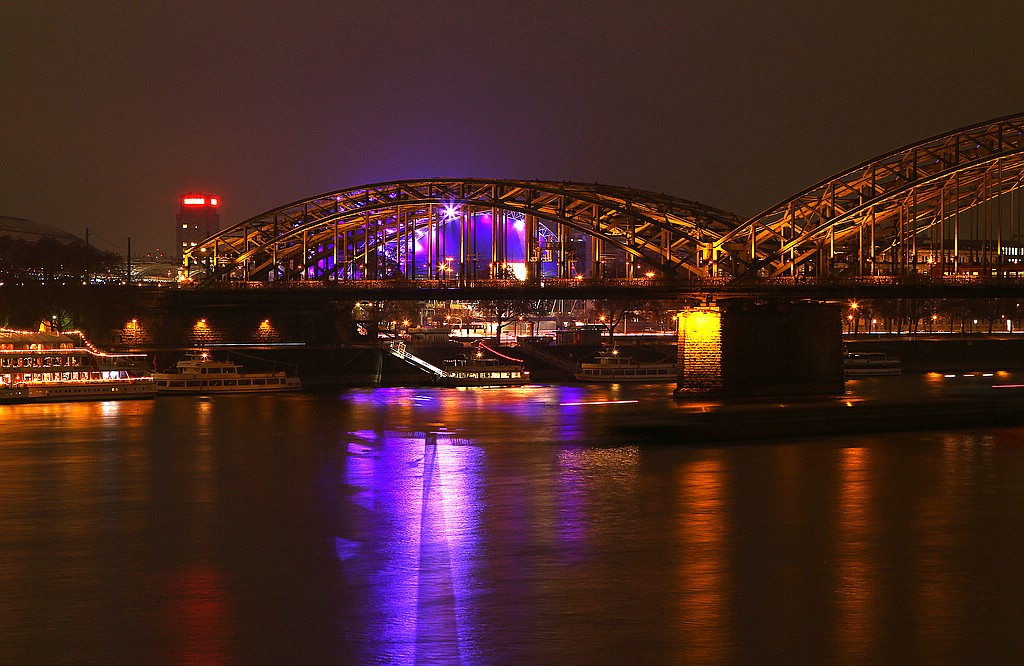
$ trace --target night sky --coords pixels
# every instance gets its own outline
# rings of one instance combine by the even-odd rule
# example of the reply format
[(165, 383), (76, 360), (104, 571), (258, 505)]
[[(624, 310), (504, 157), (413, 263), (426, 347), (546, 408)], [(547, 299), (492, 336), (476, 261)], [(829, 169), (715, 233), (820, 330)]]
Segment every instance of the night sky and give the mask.
[(606, 183), (659, 191), (749, 216), (837, 171), (933, 134), (1024, 110), (1024, 3), (1017, 1), (730, 2), (560, 1), (443, 2), (184, 2), (0, 0), (0, 214), (51, 224), (83, 237), (88, 226), (98, 247), (123, 252), (130, 235), (134, 253), (172, 247), (180, 194), (193, 190), (219, 195), (224, 226), (284, 204), (334, 189), (388, 180), (433, 176), (565, 180)]

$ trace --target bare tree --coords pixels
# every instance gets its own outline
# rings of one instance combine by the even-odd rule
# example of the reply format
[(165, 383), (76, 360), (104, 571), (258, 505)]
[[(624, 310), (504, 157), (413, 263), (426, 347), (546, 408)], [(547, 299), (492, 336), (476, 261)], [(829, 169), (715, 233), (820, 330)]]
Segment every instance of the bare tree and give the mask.
[(616, 328), (623, 322), (627, 315), (650, 310), (654, 307), (650, 301), (634, 299), (625, 300), (615, 299), (602, 299), (594, 301), (593, 312), (594, 316), (609, 333), (609, 341), (614, 347), (614, 336)]
[(521, 317), (535, 317), (546, 313), (544, 301), (537, 301), (502, 299), (482, 300), (475, 307), (482, 316), (495, 320), (495, 342), (500, 344), (502, 331), (504, 327)]
[(387, 330), (393, 329), (398, 324), (406, 321), (413, 322), (418, 321), (420, 310), (420, 303), (413, 301), (384, 300), (386, 301), (374, 301), (360, 304), (356, 315), (363, 318), (367, 321), (375, 321), (378, 327)]

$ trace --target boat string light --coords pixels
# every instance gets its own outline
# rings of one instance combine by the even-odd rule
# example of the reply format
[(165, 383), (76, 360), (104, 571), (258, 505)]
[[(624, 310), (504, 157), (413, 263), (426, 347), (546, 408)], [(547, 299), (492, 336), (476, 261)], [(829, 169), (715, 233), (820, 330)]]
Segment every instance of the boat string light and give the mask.
[(486, 350), (491, 353), (504, 359), (518, 363), (522, 363), (525, 361), (504, 354), (493, 349), (492, 349), (482, 342), (480, 342), (479, 347)]

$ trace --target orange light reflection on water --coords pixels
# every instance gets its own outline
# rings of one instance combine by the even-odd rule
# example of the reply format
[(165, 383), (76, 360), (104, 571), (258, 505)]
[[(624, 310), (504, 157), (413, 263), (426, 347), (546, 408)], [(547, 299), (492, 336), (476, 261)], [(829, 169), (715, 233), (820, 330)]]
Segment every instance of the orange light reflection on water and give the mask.
[(873, 568), (872, 550), (871, 483), (868, 448), (841, 448), (839, 464), (840, 481), (837, 512), (836, 575), (835, 591), (838, 620), (836, 625), (838, 653), (852, 658), (869, 653), (877, 630), (877, 572)]
[(729, 592), (731, 584), (728, 561), (727, 486), (725, 476), (725, 465), (720, 458), (694, 462), (684, 467), (679, 480), (679, 517), (676, 528), (680, 560), (678, 582), (680, 621), (680, 641), (685, 663), (728, 663), (734, 641), (730, 621)]

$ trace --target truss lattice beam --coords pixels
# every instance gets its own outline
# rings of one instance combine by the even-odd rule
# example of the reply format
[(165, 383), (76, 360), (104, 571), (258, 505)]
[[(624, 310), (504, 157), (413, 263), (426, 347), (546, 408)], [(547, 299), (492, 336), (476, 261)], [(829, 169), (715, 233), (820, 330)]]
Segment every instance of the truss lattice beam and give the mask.
[[(730, 275), (729, 266), (743, 268), (730, 274), (737, 279), (795, 274), (809, 267), (816, 275), (828, 269), (825, 263), (839, 254), (856, 254), (874, 261), (885, 251), (911, 252), (918, 236), (934, 227), (943, 210), (964, 211), (986, 205), (998, 206), (1000, 195), (1020, 188), (1024, 164), (1024, 114), (1001, 118), (950, 132), (904, 147), (830, 177), (785, 200), (721, 235), (715, 242), (715, 263), (709, 272)], [(862, 241), (865, 228), (873, 240), (867, 248)], [(743, 252), (726, 251), (743, 239)]]
[[(460, 245), (476, 243), (476, 237), (463, 230), (476, 224), (474, 216), (489, 211), (502, 216), (515, 215), (532, 221), (532, 237), (525, 242), (567, 244), (572, 234), (581, 235), (599, 247), (613, 248), (619, 256), (672, 278), (702, 270), (694, 260), (702, 244), (710, 243), (742, 221), (738, 216), (711, 207), (665, 195), (611, 186), (543, 181), (514, 181), (471, 179), (428, 179), (383, 183), (335, 191), (283, 206), (223, 230), (187, 252), (186, 265), (200, 267), (208, 279), (311, 278), (310, 267), (330, 259), (330, 268), (314, 271), (318, 277), (335, 279), (354, 272), (340, 265), (345, 262), (365, 268), (366, 261), (380, 262), (388, 251), (401, 257), (426, 233), (428, 261), (434, 262), (445, 241), (441, 228), (451, 221), (460, 227)], [(501, 238), (492, 232), (490, 256), (501, 256)], [(468, 254), (480, 255), (460, 246), (460, 261)], [(550, 228), (541, 234), (538, 222)], [(561, 230), (561, 239), (549, 229)], [(563, 246), (563, 256), (571, 256)]]

